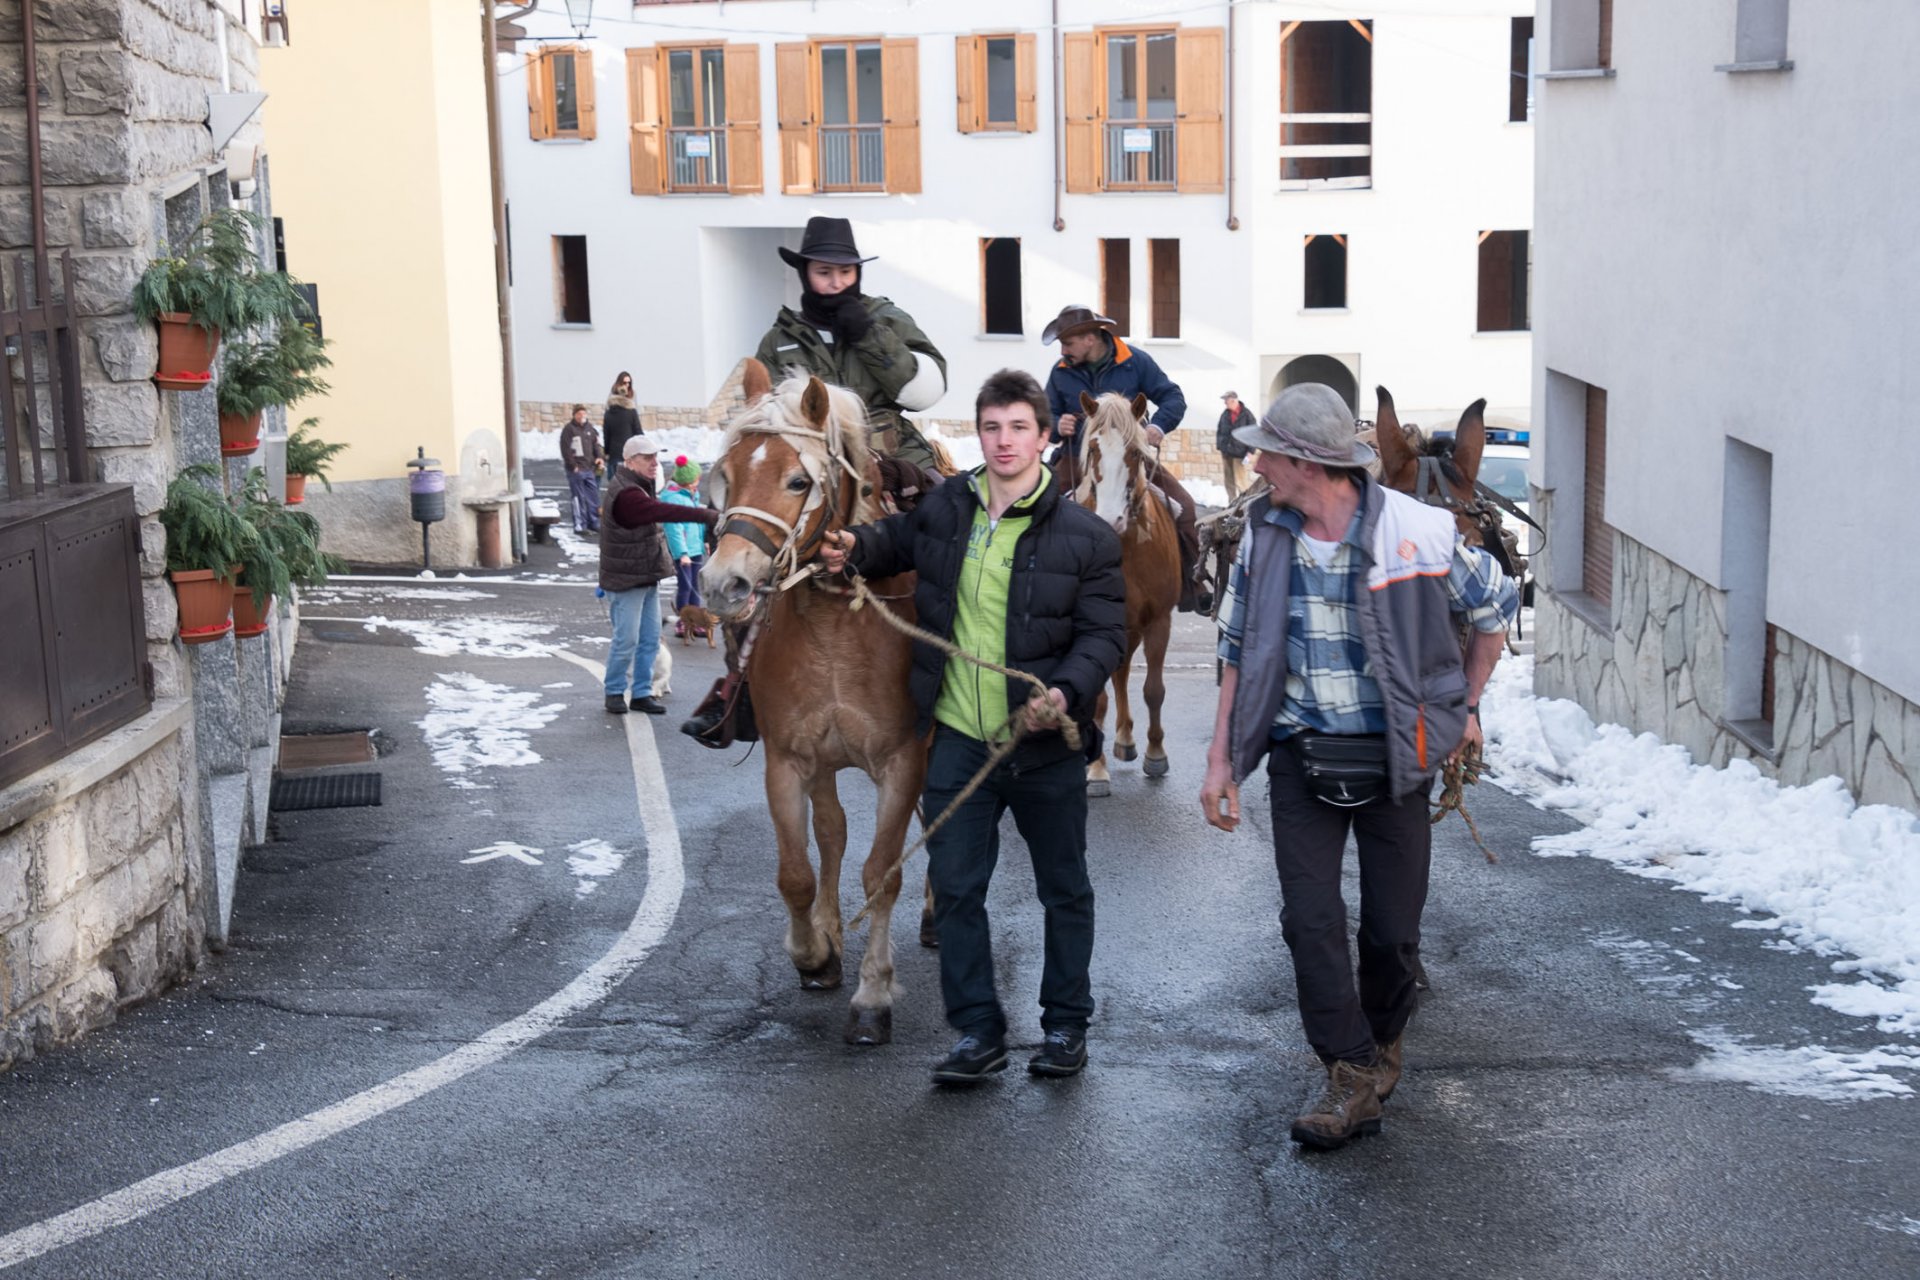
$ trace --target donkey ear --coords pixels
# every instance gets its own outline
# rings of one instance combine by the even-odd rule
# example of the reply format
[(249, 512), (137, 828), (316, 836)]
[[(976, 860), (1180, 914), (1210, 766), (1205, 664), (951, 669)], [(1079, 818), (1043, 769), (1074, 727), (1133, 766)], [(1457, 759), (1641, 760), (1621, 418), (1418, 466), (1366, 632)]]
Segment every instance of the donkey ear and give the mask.
[(1414, 457), (1398, 419), (1392, 396), (1385, 386), (1376, 386), (1378, 405), (1375, 422), (1376, 447), (1380, 457), (1383, 480), (1394, 475), (1402, 468), (1414, 462)]
[(1136, 420), (1143, 421), (1147, 418), (1148, 402), (1144, 394), (1136, 393), (1131, 402), (1131, 411)]
[(746, 359), (742, 377), (742, 391), (746, 401), (750, 406), (771, 392), (772, 386), (769, 370), (756, 358), (750, 357)]
[(826, 387), (817, 377), (811, 377), (801, 399), (801, 411), (806, 420), (817, 428), (823, 428), (827, 421), (830, 413), (830, 401)]
[(1084, 391), (1079, 394), (1079, 403), (1082, 416), (1089, 419), (1093, 417), (1097, 411), (1097, 403), (1091, 395)]
[(1456, 429), (1452, 457), (1470, 486), (1476, 481), (1486, 442), (1484, 415), (1486, 400), (1482, 398), (1474, 402), (1463, 412)]

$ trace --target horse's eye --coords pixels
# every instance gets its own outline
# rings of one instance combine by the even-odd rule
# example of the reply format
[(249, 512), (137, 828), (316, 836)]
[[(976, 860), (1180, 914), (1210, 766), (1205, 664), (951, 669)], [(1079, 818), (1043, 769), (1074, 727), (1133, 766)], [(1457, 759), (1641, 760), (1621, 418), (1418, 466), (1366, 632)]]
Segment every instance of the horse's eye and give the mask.
[(786, 486), (789, 491), (798, 493), (806, 491), (810, 484), (808, 477), (804, 473), (793, 476), (789, 479)]

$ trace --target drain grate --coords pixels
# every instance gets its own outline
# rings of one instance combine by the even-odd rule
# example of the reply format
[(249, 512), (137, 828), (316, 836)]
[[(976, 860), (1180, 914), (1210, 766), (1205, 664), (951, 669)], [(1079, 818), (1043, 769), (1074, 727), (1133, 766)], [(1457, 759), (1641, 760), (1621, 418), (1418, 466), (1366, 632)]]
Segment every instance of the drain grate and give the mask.
[(379, 806), (382, 802), (381, 774), (377, 772), (352, 772), (293, 776), (279, 775), (274, 778), (269, 809), (278, 812), (329, 808)]
[(369, 730), (338, 733), (283, 734), (279, 740), (279, 768), (286, 772), (343, 765), (372, 763), (377, 757)]

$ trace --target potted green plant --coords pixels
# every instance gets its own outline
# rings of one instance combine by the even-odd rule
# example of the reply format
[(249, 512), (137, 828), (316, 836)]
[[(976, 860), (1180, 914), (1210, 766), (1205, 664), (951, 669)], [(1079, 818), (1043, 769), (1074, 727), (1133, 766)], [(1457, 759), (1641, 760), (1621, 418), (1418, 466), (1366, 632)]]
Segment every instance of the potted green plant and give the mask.
[(218, 468), (205, 463), (187, 467), (170, 482), (159, 518), (167, 534), (167, 565), (179, 605), (179, 636), (185, 644), (200, 644), (219, 639), (232, 631), (233, 584), (240, 565), (257, 551), (258, 533), (210, 485), (219, 482)]
[(286, 445), (286, 502), (288, 506), (302, 504), (308, 478), (318, 478), (330, 492), (331, 488), (327, 468), (329, 463), (350, 446), (342, 442), (327, 442), (315, 434), (319, 419), (308, 418), (289, 436)]
[(212, 361), (222, 333), (240, 333), (276, 319), (293, 319), (301, 301), (293, 280), (284, 273), (259, 270), (255, 238), (263, 220), (251, 211), (228, 208), (211, 212), (185, 241), (178, 254), (152, 260), (134, 287), (131, 301), (138, 318), (158, 325), (160, 349), (155, 382), (165, 390), (197, 390), (210, 384)]
[(294, 586), (321, 586), (344, 565), (320, 549), (320, 524), (304, 512), (296, 512), (267, 495), (265, 472), (255, 468), (248, 473), (241, 496), (240, 515), (255, 534), (254, 544), (240, 562), (240, 570), (234, 582), (232, 605), (235, 635), (242, 638), (256, 637), (266, 631), (273, 598), (286, 596)]
[(222, 454), (241, 457), (258, 449), (260, 421), (265, 408), (274, 405), (291, 405), (308, 396), (328, 390), (328, 384), (314, 371), (332, 364), (324, 353), (325, 343), (297, 324), (283, 322), (277, 335), (270, 341), (229, 344), (216, 391)]

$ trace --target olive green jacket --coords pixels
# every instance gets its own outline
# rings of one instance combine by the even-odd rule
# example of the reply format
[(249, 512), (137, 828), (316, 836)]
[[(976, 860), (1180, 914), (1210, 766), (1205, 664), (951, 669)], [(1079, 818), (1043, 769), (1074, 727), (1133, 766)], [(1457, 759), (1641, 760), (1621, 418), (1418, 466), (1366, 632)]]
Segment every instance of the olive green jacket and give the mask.
[[(871, 426), (875, 433), (894, 432), (889, 451), (931, 469), (934, 457), (894, 397), (918, 374), (917, 352), (936, 362), (944, 379), (947, 371), (946, 360), (909, 314), (886, 298), (867, 296), (862, 300), (874, 322), (867, 334), (846, 348), (825, 339), (819, 330), (792, 308), (783, 307), (755, 354), (777, 383), (795, 368), (859, 394), (867, 404)], [(889, 445), (884, 436), (875, 443)]]

